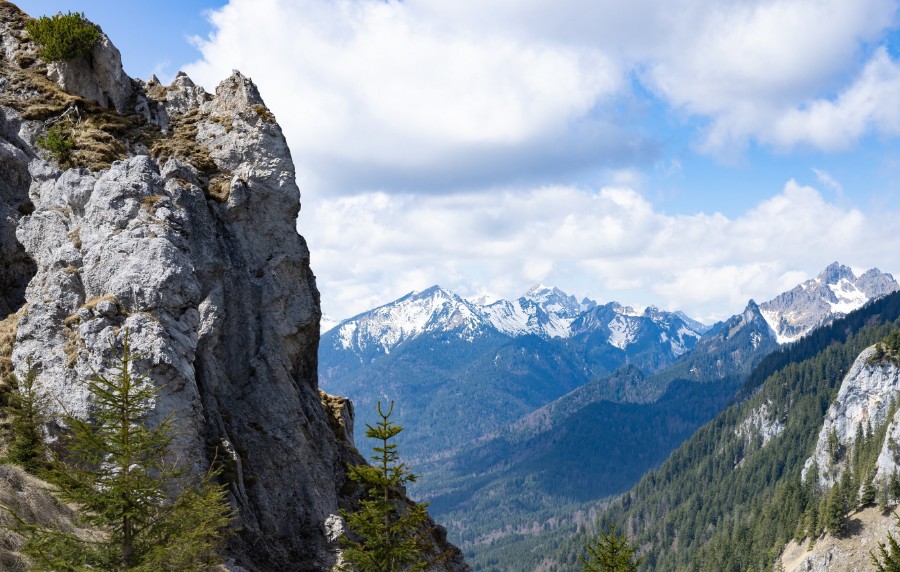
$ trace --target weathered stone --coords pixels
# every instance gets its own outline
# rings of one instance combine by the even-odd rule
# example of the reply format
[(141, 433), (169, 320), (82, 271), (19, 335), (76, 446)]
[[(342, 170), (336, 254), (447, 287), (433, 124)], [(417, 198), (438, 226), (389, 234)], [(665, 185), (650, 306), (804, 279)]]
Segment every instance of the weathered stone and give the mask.
[[(116, 75), (118, 51), (104, 43), (108, 66), (58, 68), (61, 85), (114, 106), (142, 104), (155, 151), (152, 157), (128, 146), (128, 157), (104, 169), (71, 168), (63, 171), (38, 156), (31, 145), (41, 122), (24, 120), (12, 109), (0, 108), (0, 238), (5, 272), (19, 259), (20, 293), (9, 299), (7, 313), (29, 303), (18, 324), (12, 362), (22, 375), (30, 358), (37, 369), (39, 388), (51, 395), (56, 408), (84, 416), (91, 410), (84, 380), (95, 371), (104, 371), (126, 331), (132, 348), (144, 355), (136, 367), (162, 389), (154, 409), (160, 418), (173, 413), (182, 427), (171, 452), (197, 474), (220, 462), (228, 478), (230, 498), (238, 511), (237, 533), (229, 545), (230, 570), (328, 570), (339, 560), (340, 508), (351, 509), (362, 491), (346, 478), (346, 464), (365, 462), (353, 446), (351, 405), (337, 398), (323, 405), (317, 380), (320, 305), (306, 244), (295, 228), (300, 196), (286, 140), (249, 79), (235, 72), (211, 95), (180, 74), (169, 88), (136, 82), (138, 93), (125, 95), (131, 79)], [(443, 570), (468, 570), (458, 550)], [(35, 205), (33, 214), (7, 213), (29, 199)], [(437, 526), (433, 537), (437, 545), (454, 551)], [(172, 129), (158, 133), (162, 121)]]
[(90, 58), (78, 57), (69, 60), (48, 63), (47, 76), (68, 93), (82, 97), (108, 108), (113, 108), (122, 113), (126, 111), (128, 103), (134, 92), (131, 80), (122, 69), (121, 54), (105, 34), (101, 34), (100, 39), (93, 49)]
[[(885, 422), (892, 401), (900, 388), (900, 368), (892, 362), (870, 363), (870, 359), (874, 353), (874, 347), (869, 347), (859, 355), (843, 380), (836, 401), (830, 406), (819, 434), (814, 454), (805, 462), (804, 475), (815, 462), (818, 466), (820, 485), (829, 489), (846, 467), (846, 458), (836, 462), (830, 457), (828, 447), (828, 435), (833, 431), (848, 452), (853, 445), (856, 437), (856, 428), (860, 424), (864, 429), (869, 422), (873, 427)], [(876, 479), (884, 478), (885, 470), (893, 467), (879, 457)], [(890, 430), (897, 430), (899, 419), (895, 417)]]

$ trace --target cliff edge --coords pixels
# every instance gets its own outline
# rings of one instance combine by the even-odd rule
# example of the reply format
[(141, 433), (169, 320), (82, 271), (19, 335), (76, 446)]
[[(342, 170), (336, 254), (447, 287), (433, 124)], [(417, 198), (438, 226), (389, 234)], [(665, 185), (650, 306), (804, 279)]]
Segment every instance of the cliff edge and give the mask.
[[(307, 244), (294, 228), (301, 201), (290, 153), (280, 128), (250, 80), (236, 71), (210, 95), (181, 73), (171, 85), (133, 80), (123, 73), (118, 52), (104, 35), (90, 57), (60, 65), (42, 63), (23, 26), (28, 17), (8, 1), (0, 4), (0, 319), (15, 336), (11, 349), (0, 343), (0, 354), (21, 375), (32, 359), (41, 387), (69, 412), (87, 414), (90, 404), (82, 381), (110, 357), (110, 343), (128, 330), (133, 349), (144, 353), (144, 371), (162, 390), (155, 410), (162, 417), (174, 412), (183, 427), (173, 452), (197, 471), (205, 471), (213, 460), (222, 461), (234, 505), (239, 509), (237, 534), (228, 551), (236, 564), (250, 570), (328, 570), (336, 563), (339, 508), (351, 508), (360, 491), (345, 475), (346, 464), (363, 462), (352, 441), (352, 412), (349, 402), (320, 393), (317, 380), (320, 305)], [(47, 151), (37, 141), (54, 128), (70, 134), (72, 145), (61, 154)], [(434, 541), (455, 556), (443, 565), (450, 571), (469, 569), (438, 526)]]

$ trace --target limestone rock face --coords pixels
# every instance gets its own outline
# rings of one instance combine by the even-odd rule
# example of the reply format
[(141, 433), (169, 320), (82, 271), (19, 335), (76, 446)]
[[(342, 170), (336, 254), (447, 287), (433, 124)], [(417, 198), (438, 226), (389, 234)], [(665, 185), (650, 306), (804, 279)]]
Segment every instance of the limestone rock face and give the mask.
[[(814, 462), (818, 464), (820, 484), (828, 489), (836, 481), (843, 469), (843, 463), (836, 463), (830, 458), (828, 447), (828, 436), (833, 430), (843, 447), (850, 451), (856, 437), (856, 426), (861, 423), (864, 429), (869, 422), (873, 426), (886, 421), (892, 400), (896, 399), (900, 384), (900, 368), (892, 362), (870, 363), (870, 359), (874, 353), (874, 347), (869, 347), (860, 354), (843, 380), (836, 400), (829, 408), (818, 437), (815, 453), (806, 463), (804, 471), (808, 471)], [(893, 463), (893, 456), (883, 450), (879, 459), (876, 478), (882, 478), (894, 465), (889, 466), (888, 459)], [(900, 416), (895, 416), (888, 430), (888, 438), (894, 430), (900, 434)], [(888, 449), (889, 439), (885, 439), (884, 449)]]
[(94, 47), (90, 59), (80, 57), (70, 60), (50, 63), (47, 67), (47, 75), (65, 91), (94, 102), (104, 107), (116, 109), (120, 113), (125, 112), (129, 99), (133, 94), (132, 81), (123, 71), (120, 53), (105, 34), (101, 34), (100, 42)]
[[(127, 112), (127, 120), (144, 132), (146, 146), (121, 144), (122, 155), (101, 170), (69, 164), (63, 169), (35, 144), (35, 137), (46, 125), (43, 120), (71, 103), (59, 94), (38, 92), (43, 69), (29, 57), (27, 41), (19, 37), (4, 48), (0, 80), (23, 86), (0, 103), (0, 319), (28, 304), (18, 324), (12, 359), (17, 372), (24, 375), (28, 359), (38, 368), (38, 385), (69, 413), (88, 415), (90, 406), (83, 381), (94, 371), (102, 371), (127, 331), (132, 349), (145, 355), (136, 367), (162, 389), (154, 410), (161, 417), (174, 413), (182, 427), (172, 453), (196, 472), (206, 471), (214, 460), (222, 465), (240, 528), (228, 547), (234, 570), (329, 570), (338, 560), (339, 508), (352, 508), (361, 491), (346, 478), (346, 464), (364, 462), (352, 443), (352, 408), (348, 401), (319, 393), (317, 375), (320, 304), (307, 246), (295, 228), (301, 198), (285, 137), (251, 81), (237, 72), (220, 84), (213, 96), (181, 74), (170, 87), (134, 82), (122, 73), (116, 49), (105, 39), (91, 69), (57, 66), (59, 85), (78, 96)], [(468, 570), (462, 558), (437, 526), (434, 542), (454, 555), (441, 569)], [(8, 4), (1, 3), (0, 25), (12, 30), (24, 16)], [(33, 107), (35, 93), (44, 98), (50, 111)], [(84, 146), (93, 133), (76, 123)], [(82, 113), (106, 113), (112, 112), (84, 106)]]
[(20, 123), (12, 111), (0, 107), (0, 193), (0, 315), (4, 316), (16, 311), (24, 302), (25, 288), (35, 272), (35, 265), (15, 237), (15, 229), (19, 221), (31, 208), (27, 192), (30, 179), (28, 171), (28, 164), (35, 156), (29, 147), (17, 134)]

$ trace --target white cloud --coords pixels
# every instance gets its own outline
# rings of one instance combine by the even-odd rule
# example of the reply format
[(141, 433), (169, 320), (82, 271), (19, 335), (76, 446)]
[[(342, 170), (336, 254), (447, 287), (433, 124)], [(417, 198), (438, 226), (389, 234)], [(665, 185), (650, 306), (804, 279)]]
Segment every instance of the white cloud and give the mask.
[[(500, 169), (509, 172), (523, 155), (539, 161), (538, 147), (553, 143), (567, 147), (574, 140), (595, 144), (615, 133), (604, 134), (603, 122), (571, 132), (572, 126), (599, 103), (621, 89), (622, 73), (608, 57), (592, 46), (570, 45), (516, 37), (503, 32), (476, 34), (459, 23), (422, 19), (416, 9), (416, 2), (235, 0), (211, 15), (216, 34), (208, 41), (196, 41), (204, 59), (186, 67), (192, 78), (211, 87), (235, 66), (254, 79), (285, 130), (295, 156), (313, 170), (321, 183), (334, 188), (344, 184), (369, 188), (438, 184), (434, 177), (460, 177), (458, 172)], [(504, 159), (511, 151), (517, 159)]]
[(773, 132), (764, 137), (778, 147), (789, 148), (803, 143), (826, 150), (837, 150), (851, 147), (868, 132), (891, 136), (900, 135), (900, 108), (896, 105), (900, 98), (900, 65), (889, 56), (884, 48), (879, 48), (855, 81), (834, 99), (817, 99), (784, 113), (774, 126)]
[(631, 168), (655, 161), (654, 133), (640, 129), (644, 111), (630, 85), (636, 78), (680, 115), (700, 119), (699, 148), (709, 153), (729, 157), (753, 140), (787, 151), (801, 144), (829, 150), (849, 147), (869, 131), (894, 135), (900, 131), (900, 113), (894, 105), (900, 86), (898, 66), (882, 48), (864, 61), (866, 50), (896, 24), (897, 6), (895, 0), (690, 0), (662, 1), (529, 0), (486, 2), (471, 0), (234, 0), (211, 14), (215, 34), (196, 41), (204, 57), (186, 68), (191, 77), (211, 88), (235, 67), (254, 79), (284, 128), (304, 178), (329, 192), (471, 188), (514, 178), (548, 181), (570, 180), (577, 173), (593, 167)]
[(709, 320), (725, 317), (742, 310), (748, 299), (766, 300), (816, 273), (834, 260), (860, 267), (900, 268), (900, 226), (888, 212), (878, 219), (828, 201), (817, 190), (789, 181), (781, 192), (733, 219), (716, 213), (671, 216), (658, 211), (638, 193), (626, 188), (604, 188), (597, 192), (569, 187), (543, 187), (524, 192), (471, 193), (448, 196), (418, 196), (375, 193), (324, 201), (303, 212), (300, 228), (309, 241), (326, 312), (345, 317), (437, 283), (466, 297), (487, 293), (516, 298), (535, 282), (552, 282), (570, 292), (635, 305), (655, 304)]
[(829, 173), (823, 169), (813, 168), (812, 170), (821, 184), (825, 187), (835, 192), (839, 196), (843, 196), (844, 192), (843, 185), (838, 181)]
[[(675, 215), (663, 213), (643, 196), (649, 169), (682, 176), (680, 161), (662, 152), (665, 140), (681, 141), (684, 130), (693, 129), (701, 151), (727, 157), (754, 143), (788, 153), (799, 147), (829, 150), (845, 149), (872, 133), (892, 138), (900, 133), (900, 66), (879, 43), (896, 24), (897, 4), (892, 0), (634, 0), (496, 0), (234, 0), (213, 14), (214, 35), (198, 42), (204, 58), (185, 68), (195, 80), (211, 88), (235, 67), (254, 79), (285, 130), (296, 163), (305, 205), (298, 225), (309, 241), (326, 311), (341, 318), (437, 282), (466, 296), (485, 292), (516, 297), (534, 281), (552, 281), (573, 292), (638, 305), (654, 303), (709, 319), (739, 311), (748, 298), (766, 299), (834, 261), (897, 268), (897, 224), (884, 214), (869, 215), (824, 199), (818, 191), (789, 182), (781, 192), (737, 217), (703, 213)], [(600, 176), (611, 186), (596, 190), (579, 186)], [(839, 189), (826, 171), (816, 171), (824, 188)]]

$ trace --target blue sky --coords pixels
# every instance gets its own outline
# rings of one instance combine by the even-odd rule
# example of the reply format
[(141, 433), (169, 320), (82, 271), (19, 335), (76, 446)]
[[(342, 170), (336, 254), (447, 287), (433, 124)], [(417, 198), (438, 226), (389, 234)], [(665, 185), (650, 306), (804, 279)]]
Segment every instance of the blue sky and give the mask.
[(144, 79), (155, 72), (165, 83), (181, 68), (210, 91), (235, 68), (254, 79), (289, 140), (304, 201), (297, 228), (308, 239), (325, 312), (339, 319), (436, 283), (464, 295), (518, 296), (539, 281), (600, 300), (678, 309), (707, 322), (739, 312), (748, 299), (766, 300), (838, 260), (858, 270), (876, 266), (887, 272), (900, 272), (900, 152), (900, 33), (896, 0), (633, 0), (525, 0), (489, 2), (470, 0), (234, 0), (214, 2), (66, 2), (46, 0), (17, 3), (32, 16), (78, 9), (100, 25), (122, 52), (127, 73)]

